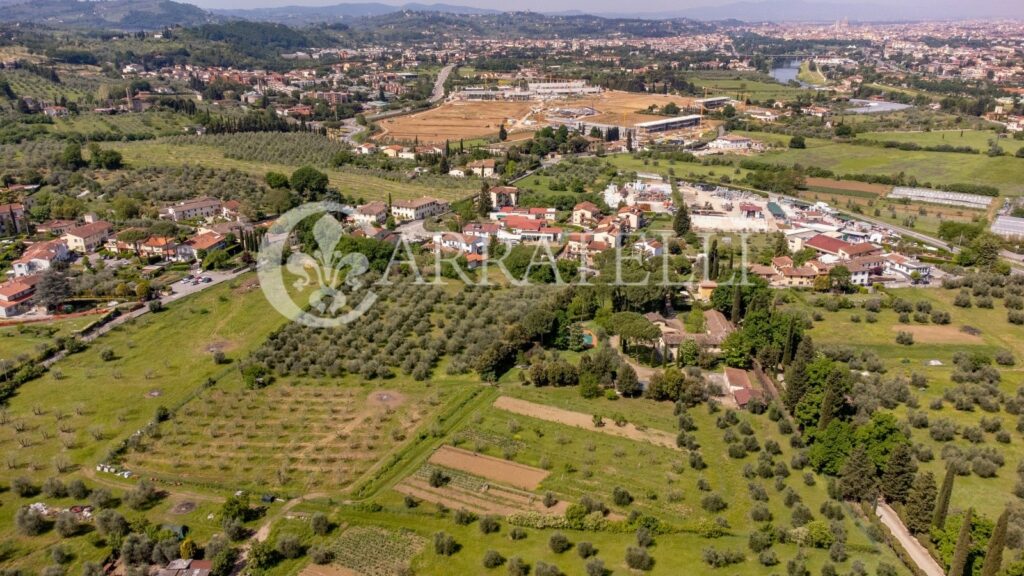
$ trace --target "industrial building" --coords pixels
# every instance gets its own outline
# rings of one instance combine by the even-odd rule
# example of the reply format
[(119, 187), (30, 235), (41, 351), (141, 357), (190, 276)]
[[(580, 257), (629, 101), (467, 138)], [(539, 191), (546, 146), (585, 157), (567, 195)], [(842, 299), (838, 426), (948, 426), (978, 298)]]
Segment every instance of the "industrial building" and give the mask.
[(639, 123), (635, 125), (636, 130), (641, 134), (648, 134), (673, 130), (699, 127), (701, 124), (701, 116), (697, 115), (687, 115)]

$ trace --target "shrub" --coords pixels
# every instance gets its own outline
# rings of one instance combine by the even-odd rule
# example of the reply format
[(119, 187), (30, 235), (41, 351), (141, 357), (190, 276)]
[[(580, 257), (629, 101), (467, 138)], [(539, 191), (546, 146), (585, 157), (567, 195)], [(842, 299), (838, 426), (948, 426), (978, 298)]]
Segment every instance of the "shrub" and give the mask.
[(305, 553), (305, 549), (298, 537), (290, 534), (284, 534), (278, 537), (275, 545), (275, 549), (283, 558), (290, 559), (300, 558)]
[(596, 548), (590, 543), (584, 541), (577, 544), (576, 549), (578, 554), (581, 558), (586, 559), (597, 554)]
[(547, 564), (543, 562), (537, 562), (534, 572), (535, 576), (563, 576), (562, 571), (556, 566)]
[(585, 569), (588, 576), (604, 576), (607, 572), (603, 561), (598, 558), (592, 558), (586, 562)]
[(529, 574), (530, 566), (519, 557), (513, 557), (507, 561), (507, 572), (508, 576), (526, 576)]
[(35, 536), (43, 532), (46, 527), (46, 522), (41, 513), (24, 505), (15, 512), (15, 524), (18, 532), (26, 536)]
[(500, 530), (500, 523), (496, 517), (488, 515), (481, 518), (478, 526), (482, 534), (489, 534), (497, 532)]
[(548, 544), (549, 548), (554, 552), (559, 554), (563, 553), (571, 548), (572, 544), (566, 536), (560, 532), (556, 532), (549, 537)]
[(309, 551), (309, 555), (313, 563), (320, 565), (325, 565), (331, 563), (334, 558), (334, 553), (328, 548), (320, 545), (312, 547)]
[(707, 547), (702, 550), (702, 558), (705, 563), (714, 568), (720, 568), (739, 563), (744, 561), (745, 557), (742, 552), (734, 550), (724, 550), (720, 551), (712, 547)]
[(444, 486), (449, 483), (451, 479), (441, 469), (433, 469), (430, 474), (428, 482), (431, 487), (438, 488)]
[(441, 531), (434, 534), (434, 541), (433, 539), (435, 553), (444, 556), (450, 556), (456, 553), (460, 547), (453, 536), (445, 532)]
[(645, 548), (635, 547), (628, 547), (626, 553), (625, 560), (628, 567), (635, 570), (649, 571), (654, 567), (654, 560)]
[(504, 564), (506, 560), (500, 553), (494, 550), (487, 550), (484, 555), (482, 563), (484, 567), (489, 569), (498, 567)]
[(509, 536), (511, 540), (516, 541), (525, 539), (527, 536), (527, 532), (523, 528), (517, 527), (513, 527), (509, 532)]
[(622, 507), (629, 506), (634, 500), (630, 493), (626, 489), (619, 487), (615, 487), (613, 490), (613, 501), (615, 505)]
[(330, 530), (331, 526), (330, 522), (325, 514), (321, 512), (317, 512), (311, 516), (310, 523), (311, 528), (314, 534), (321, 536), (326, 535)]
[(716, 513), (726, 509), (727, 508), (727, 504), (721, 496), (717, 494), (710, 494), (702, 497), (701, 504), (702, 508), (708, 512), (712, 513)]
[(897, 344), (905, 345), (909, 346), (914, 344), (914, 338), (912, 333), (904, 331), (899, 331), (895, 339)]
[(543, 505), (548, 508), (555, 506), (559, 502), (557, 498), (553, 492), (547, 491), (543, 497)]
[(777, 556), (773, 550), (763, 550), (758, 556), (758, 562), (762, 565), (768, 567), (774, 566), (780, 564)]
[(464, 508), (457, 509), (453, 516), (454, 522), (459, 525), (468, 525), (477, 520), (477, 516), (475, 513), (471, 512)]
[(26, 477), (18, 477), (13, 480), (11, 484), (11, 488), (19, 497), (26, 498), (34, 496), (40, 492), (39, 488), (35, 485)]

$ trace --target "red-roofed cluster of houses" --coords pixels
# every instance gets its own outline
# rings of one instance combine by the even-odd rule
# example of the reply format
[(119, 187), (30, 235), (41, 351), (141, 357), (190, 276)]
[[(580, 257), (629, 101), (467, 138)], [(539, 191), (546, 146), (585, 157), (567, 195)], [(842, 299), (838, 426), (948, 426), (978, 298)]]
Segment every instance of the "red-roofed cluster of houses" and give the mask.
[(850, 273), (850, 281), (853, 285), (864, 286), (888, 280), (905, 281), (914, 277), (927, 280), (931, 274), (931, 266), (898, 253), (885, 253), (882, 248), (870, 242), (853, 243), (825, 234), (817, 234), (801, 242), (804, 248), (811, 248), (817, 253), (816, 257), (799, 266), (788, 256), (773, 257), (770, 265), (753, 264), (748, 267), (751, 273), (764, 279), (776, 287), (812, 287), (818, 277), (827, 277), (835, 266), (844, 266)]

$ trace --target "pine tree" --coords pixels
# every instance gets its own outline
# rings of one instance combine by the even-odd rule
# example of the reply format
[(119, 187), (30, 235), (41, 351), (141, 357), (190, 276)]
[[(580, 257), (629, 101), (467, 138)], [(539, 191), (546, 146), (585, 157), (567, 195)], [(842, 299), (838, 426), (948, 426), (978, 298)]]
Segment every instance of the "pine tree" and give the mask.
[(733, 298), (731, 314), (731, 322), (734, 324), (738, 324), (741, 318), (742, 308), (742, 293), (739, 284), (734, 286), (733, 293)]
[(999, 573), (1002, 563), (1002, 557), (1006, 542), (1006, 535), (1008, 520), (1008, 510), (1004, 509), (997, 522), (989, 539), (982, 567), (981, 576), (995, 576)]
[(840, 472), (840, 487), (843, 497), (849, 500), (864, 501), (870, 499), (875, 493), (875, 467), (864, 448), (858, 445), (848, 457)]
[(888, 503), (905, 503), (913, 484), (916, 471), (916, 466), (910, 446), (906, 442), (896, 446), (891, 453), (881, 479), (880, 490)]
[(932, 524), (935, 528), (942, 529), (945, 524), (948, 512), (955, 476), (952, 467), (947, 466), (946, 473), (942, 486), (939, 492), (933, 514)]
[(809, 377), (807, 371), (808, 364), (813, 360), (815, 352), (811, 336), (804, 336), (797, 347), (795, 356), (786, 374), (785, 383), (786, 387), (784, 401), (791, 413), (796, 406), (806, 393), (809, 385)]
[(684, 202), (680, 201), (673, 219), (673, 230), (678, 237), (685, 236), (691, 230), (691, 221), (688, 209)]
[(971, 546), (971, 534), (973, 515), (973, 509), (969, 508), (964, 515), (957, 539), (956, 544), (950, 566), (948, 576), (963, 576)]
[(931, 472), (924, 472), (917, 475), (912, 486), (905, 505), (906, 525), (911, 532), (917, 534), (927, 533), (931, 526), (937, 492), (936, 482), (934, 476)]

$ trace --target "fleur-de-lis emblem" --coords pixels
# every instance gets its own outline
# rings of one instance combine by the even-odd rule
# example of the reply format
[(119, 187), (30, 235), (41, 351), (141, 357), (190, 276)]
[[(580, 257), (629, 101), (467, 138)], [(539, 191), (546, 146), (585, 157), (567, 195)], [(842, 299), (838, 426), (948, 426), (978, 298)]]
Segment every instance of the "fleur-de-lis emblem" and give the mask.
[[(313, 228), (313, 235), (317, 246), (312, 256), (303, 252), (290, 254), (285, 268), (298, 279), (292, 284), (299, 291), (316, 283), (316, 289), (309, 297), (309, 305), (322, 316), (333, 316), (342, 310), (347, 304), (347, 297), (341, 289), (342, 284), (354, 290), (362, 287), (362, 282), (357, 278), (368, 270), (368, 262), (364, 254), (352, 253), (339, 256), (336, 250), (338, 244), (344, 232), (342, 225), (330, 214), (326, 214), (317, 221)], [(312, 270), (315, 278), (311, 277), (309, 270)], [(349, 266), (348, 272), (343, 271)]]

